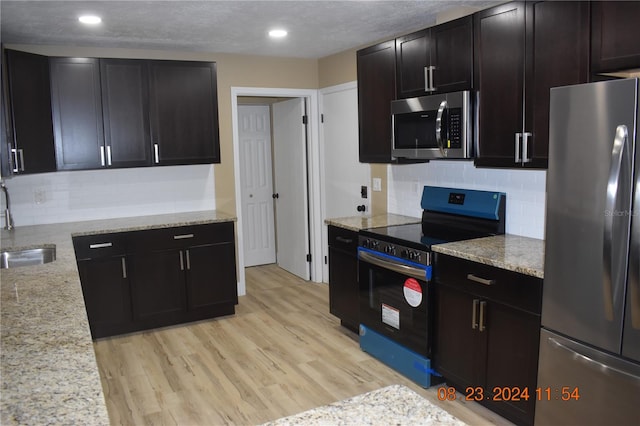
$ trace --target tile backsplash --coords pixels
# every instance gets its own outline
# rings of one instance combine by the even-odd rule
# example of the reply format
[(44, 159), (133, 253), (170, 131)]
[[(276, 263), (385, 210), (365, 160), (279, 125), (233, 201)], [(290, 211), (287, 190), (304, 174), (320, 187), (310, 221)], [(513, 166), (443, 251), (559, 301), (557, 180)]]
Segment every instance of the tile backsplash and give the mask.
[(427, 185), (482, 190), (498, 191), (507, 193), (506, 214), (506, 233), (543, 239), (546, 199), (546, 171), (537, 170), (489, 169), (475, 168), (471, 161), (432, 161), (424, 164), (392, 165), (388, 166), (388, 212), (420, 218), (422, 211), (420, 205), (423, 186)]
[(15, 176), (5, 180), (10, 194), (11, 212), (16, 226), (135, 216), (215, 209), (215, 191), (213, 165), (171, 166), (122, 169), (61, 172)]

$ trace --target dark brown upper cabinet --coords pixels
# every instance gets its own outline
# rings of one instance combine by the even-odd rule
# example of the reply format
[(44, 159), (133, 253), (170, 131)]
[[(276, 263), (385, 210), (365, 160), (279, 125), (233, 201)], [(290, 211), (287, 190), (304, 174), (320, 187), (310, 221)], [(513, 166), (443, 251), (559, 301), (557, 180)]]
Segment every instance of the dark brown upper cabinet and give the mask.
[(8, 141), (7, 158), (10, 164), (8, 172), (17, 174), (30, 173), (50, 172), (56, 170), (56, 165), (51, 104), (51, 95), (49, 65), (49, 57), (13, 50), (6, 50), (7, 70), (7, 93), (10, 106), (7, 112), (10, 116), (10, 127), (12, 131)]
[(463, 90), (471, 89), (473, 85), (473, 21), (472, 16), (466, 16), (452, 21), (416, 32), (396, 39), (396, 70), (397, 98), (407, 98)]
[(57, 166), (57, 170), (92, 169), (101, 168), (106, 164), (103, 127), (99, 60), (94, 58), (50, 58), (52, 111), (53, 117)]
[(391, 136), (391, 101), (395, 100), (396, 94), (395, 69), (395, 41), (391, 40), (357, 51), (357, 60), (358, 101), (359, 129), (359, 161), (363, 163), (391, 163)]
[(149, 119), (147, 69), (146, 61), (138, 60), (114, 59), (100, 59), (103, 119), (104, 127), (105, 162), (107, 167), (137, 167), (151, 165), (151, 145)]
[(592, 73), (601, 73), (614, 72), (622, 70), (640, 68), (640, 1), (599, 1), (592, 3), (592, 21), (591, 46), (592, 52), (591, 63)]
[(481, 11), (474, 15), (475, 49), (475, 89), (479, 91), (478, 110), (478, 150), (474, 164), (479, 167), (536, 168), (546, 168), (548, 155), (549, 88), (587, 82), (589, 78), (589, 2), (569, 2), (513, 2)]
[(218, 120), (216, 63), (200, 62), (149, 61), (150, 111), (153, 163), (163, 165), (220, 163)]

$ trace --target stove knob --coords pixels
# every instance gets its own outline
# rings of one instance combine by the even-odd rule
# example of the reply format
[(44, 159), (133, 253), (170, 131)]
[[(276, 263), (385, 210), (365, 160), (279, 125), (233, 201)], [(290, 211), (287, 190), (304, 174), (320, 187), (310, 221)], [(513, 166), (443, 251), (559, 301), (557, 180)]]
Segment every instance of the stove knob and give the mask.
[(390, 255), (395, 255), (396, 253), (395, 247), (390, 245), (389, 245), (384, 248), (385, 253), (386, 253)]
[(400, 253), (400, 257), (405, 258), (405, 259), (409, 258), (409, 251), (405, 249), (402, 249)]
[(379, 248), (379, 242), (375, 240), (374, 240), (370, 242), (370, 248), (376, 250)]
[(371, 243), (372, 242), (368, 239), (362, 241), (362, 246), (366, 248), (370, 248)]
[(420, 260), (420, 253), (415, 251), (411, 251), (413, 252), (410, 252), (409, 257), (410, 260)]

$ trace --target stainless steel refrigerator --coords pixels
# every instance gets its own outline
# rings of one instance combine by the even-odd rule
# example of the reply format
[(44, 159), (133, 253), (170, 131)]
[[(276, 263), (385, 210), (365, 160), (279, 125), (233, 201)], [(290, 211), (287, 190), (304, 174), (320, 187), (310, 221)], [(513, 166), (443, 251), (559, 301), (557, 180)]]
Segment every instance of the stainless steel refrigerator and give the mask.
[(535, 423), (539, 425), (640, 425), (640, 149), (638, 137), (640, 114), (638, 106), (639, 79), (624, 79), (551, 89), (550, 107), (549, 162), (547, 178), (546, 240), (541, 334)]

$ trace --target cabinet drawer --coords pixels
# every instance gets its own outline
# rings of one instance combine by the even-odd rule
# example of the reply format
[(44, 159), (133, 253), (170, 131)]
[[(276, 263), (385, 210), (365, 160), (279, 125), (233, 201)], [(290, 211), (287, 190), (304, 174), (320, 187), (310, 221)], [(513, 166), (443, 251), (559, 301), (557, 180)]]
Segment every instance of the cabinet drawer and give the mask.
[(101, 258), (125, 254), (127, 249), (126, 244), (126, 233), (113, 233), (111, 234), (105, 234), (73, 237), (73, 243), (76, 256), (76, 260), (83, 260)]
[(130, 234), (130, 240), (128, 246), (130, 253), (145, 252), (152, 250), (177, 249), (202, 245), (234, 241), (234, 229), (233, 222), (209, 224), (167, 228), (141, 231), (137, 231)]
[(457, 288), (483, 298), (506, 304), (516, 308), (528, 311), (535, 314), (540, 314), (541, 310), (542, 290), (542, 280), (538, 278), (446, 255), (435, 253), (434, 276), (437, 284)]
[(356, 256), (358, 243), (358, 233), (354, 231), (330, 225), (328, 228), (328, 245), (333, 248), (348, 252)]

